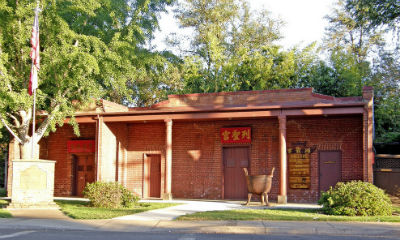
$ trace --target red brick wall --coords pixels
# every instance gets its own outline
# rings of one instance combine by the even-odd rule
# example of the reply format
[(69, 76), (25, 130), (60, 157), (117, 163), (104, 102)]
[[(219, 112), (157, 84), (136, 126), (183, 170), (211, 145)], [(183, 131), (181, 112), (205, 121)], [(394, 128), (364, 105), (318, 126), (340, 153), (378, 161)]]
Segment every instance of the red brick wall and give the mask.
[[(219, 137), (219, 131), (220, 127), (239, 126), (252, 126), (252, 138), (250, 164), (250, 174), (262, 174), (269, 173), (272, 167), (276, 168), (273, 181), (273, 186), (269, 197), (275, 200), (279, 192), (279, 156), (278, 121), (274, 118), (261, 120), (200, 122), (194, 123), (183, 123), (175, 122), (173, 128), (173, 169), (172, 192), (174, 197), (181, 198), (198, 198), (219, 199), (223, 198), (223, 180), (222, 147)], [(346, 181), (356, 179), (362, 180), (362, 133), (361, 116), (356, 117), (328, 117), (298, 118), (288, 119), (287, 128), (287, 142), (288, 148), (292, 143), (306, 141), (309, 146), (316, 145), (317, 149), (311, 156), (311, 173), (312, 183), (310, 189), (302, 190), (288, 189), (288, 200), (300, 202), (314, 202), (319, 198), (318, 165), (318, 150), (342, 150), (342, 179)]]
[[(54, 196), (71, 196), (72, 192), (72, 162), (71, 155), (67, 151), (67, 141), (73, 139), (78, 139), (78, 137), (74, 134), (71, 125), (65, 125), (62, 127), (58, 128), (56, 132), (51, 134), (47, 137), (43, 138), (40, 142), (40, 159), (56, 160), (55, 169), (55, 183)], [(96, 125), (94, 124), (79, 124), (80, 132), (80, 139), (94, 139), (96, 130), (95, 131)]]
[(308, 190), (292, 189), (288, 188), (288, 201), (303, 202), (315, 202), (319, 197), (319, 163), (318, 154), (320, 150), (338, 150), (342, 152), (342, 181), (357, 180), (362, 180), (363, 175), (362, 156), (362, 116), (356, 116), (354, 117), (323, 117), (301, 118), (288, 119), (287, 124), (287, 148), (296, 142), (307, 142), (307, 146), (316, 146), (316, 150), (311, 155), (311, 188)]
[[(272, 142), (277, 139), (276, 121), (272, 119), (262, 119), (264, 120), (228, 121), (202, 122), (184, 123), (175, 122), (173, 128), (173, 143), (172, 192), (174, 197), (179, 198), (196, 198), (219, 199), (223, 199), (223, 174), (222, 149), (223, 147), (220, 141), (220, 128), (234, 126), (252, 126), (252, 143), (250, 147), (250, 174), (264, 174), (272, 168), (272, 166), (277, 166), (278, 156), (277, 148), (271, 148), (277, 144)], [(277, 192), (279, 186), (273, 186), (273, 192)]]
[[(248, 120), (184, 122), (173, 122), (172, 193), (174, 198), (190, 198), (223, 199), (223, 177), (222, 150), (223, 146), (220, 142), (220, 127), (248, 126), (252, 127), (252, 142), (250, 146), (250, 174), (261, 174), (270, 173), (272, 167), (276, 167), (270, 199), (275, 200), (279, 192), (279, 156), (278, 121), (275, 117), (266, 119)], [(287, 125), (287, 146), (290, 147), (295, 142), (307, 142), (308, 146), (316, 146), (316, 150), (311, 154), (311, 188), (306, 190), (297, 190), (288, 188), (288, 201), (307, 202), (314, 202), (319, 198), (318, 165), (318, 150), (342, 150), (342, 177), (344, 181), (355, 179), (362, 179), (362, 116), (348, 117), (318, 117), (288, 118)], [(165, 123), (161, 122), (153, 123), (136, 123), (124, 124), (120, 123), (106, 124), (117, 139), (118, 148), (117, 171), (117, 177), (120, 182), (140, 196), (143, 195), (143, 170), (144, 154), (160, 154), (162, 163), (161, 189), (163, 193), (165, 174)], [(42, 149), (48, 149), (41, 152), (41, 157), (57, 161), (56, 165), (55, 196), (67, 196), (71, 194), (72, 172), (71, 156), (66, 151), (66, 141), (77, 137), (73, 135), (71, 126), (64, 126), (41, 142)], [(95, 138), (95, 124), (81, 124), (81, 138)]]
[(163, 192), (164, 187), (165, 171), (165, 123), (161, 123), (135, 123), (127, 125), (129, 134), (128, 139), (127, 156), (126, 187), (141, 197), (143, 194), (143, 170), (144, 154), (161, 154), (161, 191)]

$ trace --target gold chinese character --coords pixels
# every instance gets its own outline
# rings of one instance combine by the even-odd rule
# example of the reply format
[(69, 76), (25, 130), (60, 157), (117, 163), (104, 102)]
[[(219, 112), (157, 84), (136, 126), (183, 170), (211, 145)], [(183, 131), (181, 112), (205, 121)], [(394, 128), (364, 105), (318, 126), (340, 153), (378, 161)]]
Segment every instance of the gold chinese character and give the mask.
[(288, 152), (289, 154), (292, 153), (292, 148), (288, 148)]
[(240, 133), (240, 131), (234, 130), (232, 134), (233, 136), (233, 140), (236, 141), (241, 140), (239, 139)]
[(300, 147), (296, 147), (296, 153), (301, 153), (301, 148)]
[(244, 130), (240, 133), (242, 134), (242, 139), (245, 139), (250, 140), (250, 129), (246, 129), (248, 130)]
[(309, 148), (305, 148), (305, 153), (308, 154), (306, 153), (311, 153), (311, 149)]
[(228, 141), (229, 139), (230, 132), (226, 130), (222, 133), (224, 141)]

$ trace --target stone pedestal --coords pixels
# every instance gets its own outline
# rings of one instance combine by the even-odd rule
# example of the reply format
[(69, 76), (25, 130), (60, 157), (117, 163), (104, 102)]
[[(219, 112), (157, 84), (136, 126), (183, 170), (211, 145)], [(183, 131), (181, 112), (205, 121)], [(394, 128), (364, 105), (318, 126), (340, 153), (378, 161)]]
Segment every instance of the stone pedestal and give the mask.
[(13, 171), (11, 195), (11, 202), (8, 208), (59, 208), (53, 201), (54, 189), (54, 175), (55, 161), (34, 159), (19, 159), (12, 161), (13, 167)]

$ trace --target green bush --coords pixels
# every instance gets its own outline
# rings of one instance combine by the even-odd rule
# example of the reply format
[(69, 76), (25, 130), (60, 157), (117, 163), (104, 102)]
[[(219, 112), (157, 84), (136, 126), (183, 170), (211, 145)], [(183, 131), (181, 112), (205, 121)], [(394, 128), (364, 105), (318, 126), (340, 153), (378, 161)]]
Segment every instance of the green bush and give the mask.
[(119, 208), (124, 207), (129, 208), (135, 206), (139, 198), (123, 186), (116, 182), (95, 182), (87, 184), (83, 192), (84, 196), (90, 200), (91, 206), (95, 207), (108, 208)]
[(383, 190), (367, 182), (355, 181), (344, 183), (339, 181), (333, 189), (332, 187), (326, 192), (322, 192), (321, 197), (318, 202), (323, 206), (323, 210), (326, 214), (333, 215), (362, 216), (388, 216), (392, 215), (392, 206), (390, 198), (385, 194)]
[(4, 188), (0, 188), (0, 197), (6, 197), (7, 195), (7, 193), (5, 189)]

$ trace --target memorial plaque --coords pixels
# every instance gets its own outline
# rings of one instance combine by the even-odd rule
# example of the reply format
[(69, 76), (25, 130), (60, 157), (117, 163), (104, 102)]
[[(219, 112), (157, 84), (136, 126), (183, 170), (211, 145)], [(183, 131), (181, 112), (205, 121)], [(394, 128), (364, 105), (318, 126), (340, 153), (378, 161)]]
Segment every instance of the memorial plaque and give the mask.
[(46, 172), (40, 169), (36, 166), (32, 166), (27, 169), (23, 171), (21, 171), (20, 180), (20, 189), (23, 190), (43, 190), (47, 188), (47, 176)]
[(309, 148), (305, 147), (301, 147), (297, 146), (297, 147), (288, 149), (288, 159), (289, 181), (289, 187), (293, 189), (309, 189), (311, 181), (310, 174), (310, 170), (311, 164), (310, 157), (311, 153), (314, 149)]

